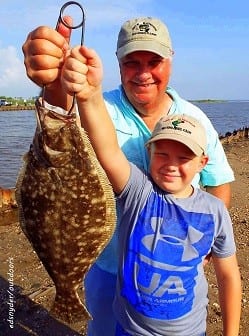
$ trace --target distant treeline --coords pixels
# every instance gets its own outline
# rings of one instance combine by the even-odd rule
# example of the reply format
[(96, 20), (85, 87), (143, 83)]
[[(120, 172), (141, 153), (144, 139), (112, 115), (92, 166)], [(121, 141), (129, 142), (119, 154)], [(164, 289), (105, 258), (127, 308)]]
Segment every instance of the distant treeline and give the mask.
[(225, 100), (221, 100), (209, 99), (201, 99), (199, 100), (189, 100), (189, 102), (196, 103), (222, 103), (226, 102)]

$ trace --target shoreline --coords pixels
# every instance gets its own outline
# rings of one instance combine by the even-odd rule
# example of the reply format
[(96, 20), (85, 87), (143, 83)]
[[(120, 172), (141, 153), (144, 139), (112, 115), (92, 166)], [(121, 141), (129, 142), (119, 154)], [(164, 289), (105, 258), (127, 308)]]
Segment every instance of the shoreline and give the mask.
[(17, 106), (11, 105), (13, 106), (1, 106), (0, 108), (0, 112), (12, 111), (15, 112), (13, 111), (29, 110), (35, 110), (35, 105), (26, 105), (28, 106), (22, 105)]

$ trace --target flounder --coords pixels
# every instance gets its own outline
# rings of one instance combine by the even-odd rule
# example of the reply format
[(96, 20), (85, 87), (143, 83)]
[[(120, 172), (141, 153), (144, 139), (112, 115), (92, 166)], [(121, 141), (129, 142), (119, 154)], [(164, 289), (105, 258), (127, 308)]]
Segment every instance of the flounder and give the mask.
[(80, 300), (77, 291), (86, 273), (112, 237), (116, 222), (115, 201), (112, 188), (104, 171), (98, 161), (85, 131), (78, 125), (75, 113), (64, 115), (43, 107), (41, 100), (36, 100), (37, 125), (35, 134), (29, 151), (24, 157), (24, 165), (20, 172), (16, 186), (16, 198), (19, 209), (20, 225), (54, 283), (56, 288), (56, 295), (51, 311), (58, 318), (68, 323), (72, 323), (80, 321), (85, 325), (91, 317), (85, 306)]

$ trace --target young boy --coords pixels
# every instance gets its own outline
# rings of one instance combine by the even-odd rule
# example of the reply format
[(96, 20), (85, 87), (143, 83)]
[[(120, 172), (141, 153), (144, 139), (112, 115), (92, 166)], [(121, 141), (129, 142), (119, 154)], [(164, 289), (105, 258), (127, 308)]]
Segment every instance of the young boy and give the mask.
[(203, 269), (203, 259), (211, 252), (218, 282), (220, 303), (223, 317), (223, 336), (237, 336), (239, 331), (241, 292), (240, 276), (235, 253), (235, 247), (231, 219), (222, 201), (199, 189), (194, 188), (191, 183), (196, 173), (200, 172), (208, 162), (205, 129), (196, 119), (185, 115), (165, 115), (157, 124), (147, 145), (150, 161), (149, 176), (128, 161), (118, 145), (115, 129), (105, 107), (101, 94), (102, 66), (97, 56), (83, 47), (75, 47), (65, 62), (62, 72), (62, 83), (67, 92), (76, 95), (82, 125), (88, 134), (97, 156), (107, 175), (117, 196), (117, 204), (122, 218), (118, 227), (119, 245), (119, 266), (116, 295), (113, 308), (117, 321), (116, 335), (169, 335), (200, 336), (206, 333), (207, 298), (208, 288)]

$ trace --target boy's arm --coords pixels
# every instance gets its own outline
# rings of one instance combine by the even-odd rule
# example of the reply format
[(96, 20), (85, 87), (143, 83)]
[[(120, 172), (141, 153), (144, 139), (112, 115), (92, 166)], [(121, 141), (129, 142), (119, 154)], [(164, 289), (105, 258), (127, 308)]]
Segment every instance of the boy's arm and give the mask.
[(86, 131), (99, 161), (106, 173), (112, 186), (114, 191), (118, 194), (123, 190), (130, 176), (130, 164), (121, 150), (118, 144), (116, 133), (113, 123), (108, 113), (100, 90), (90, 101), (84, 102), (77, 98), (78, 107), (80, 114), (81, 122), (82, 126)]
[(62, 84), (68, 93), (74, 94), (75, 92), (82, 126), (88, 134), (90, 140), (97, 156), (109, 179), (114, 191), (119, 194), (122, 191), (128, 180), (130, 173), (130, 164), (121, 150), (118, 144), (116, 133), (113, 123), (107, 111), (103, 97), (101, 84), (102, 80), (102, 64), (97, 54), (92, 50), (85, 47), (76, 47), (71, 50), (71, 53), (66, 60), (62, 72)]
[(235, 336), (239, 335), (240, 314), (241, 310), (241, 280), (236, 255), (233, 255), (227, 258), (220, 258), (213, 256), (213, 261), (215, 269), (218, 284), (219, 296), (223, 322), (223, 336)]

